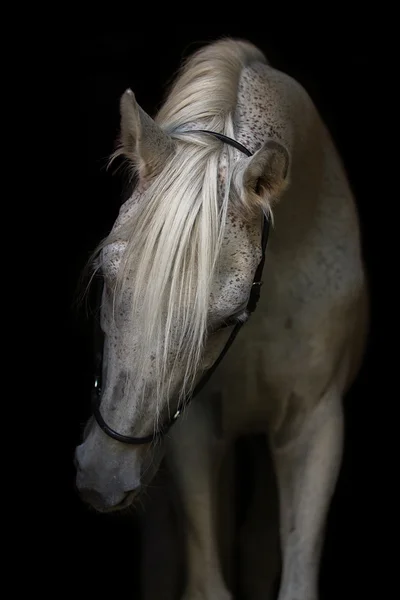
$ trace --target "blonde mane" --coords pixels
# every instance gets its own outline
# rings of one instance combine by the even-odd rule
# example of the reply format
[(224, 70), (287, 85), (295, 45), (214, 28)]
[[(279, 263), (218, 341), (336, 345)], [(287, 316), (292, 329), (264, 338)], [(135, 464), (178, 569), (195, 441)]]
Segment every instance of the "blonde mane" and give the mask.
[[(115, 288), (116, 306), (129, 289), (133, 318), (140, 324), (135, 353), (132, 384), (139, 376), (143, 382), (151, 371), (151, 380), (156, 382), (156, 389), (152, 389), (152, 397), (156, 396), (158, 411), (172, 393), (179, 393), (180, 401), (191, 391), (207, 335), (207, 321), (212, 282), (225, 229), (228, 203), (242, 204), (239, 163), (233, 164), (233, 150), (212, 137), (189, 131), (191, 127), (208, 129), (234, 137), (233, 117), (236, 105), (238, 83), (242, 69), (255, 61), (267, 62), (262, 53), (247, 42), (222, 40), (200, 50), (185, 63), (155, 119), (158, 125), (176, 141), (176, 150), (161, 172), (151, 183), (138, 205), (134, 217), (115, 229), (102, 244), (101, 248), (118, 240), (124, 240), (126, 245)], [(227, 168), (223, 194), (218, 193), (218, 171), (222, 150), (227, 154)], [(175, 389), (176, 373), (180, 374), (179, 389)], [(141, 388), (143, 399), (145, 390)]]

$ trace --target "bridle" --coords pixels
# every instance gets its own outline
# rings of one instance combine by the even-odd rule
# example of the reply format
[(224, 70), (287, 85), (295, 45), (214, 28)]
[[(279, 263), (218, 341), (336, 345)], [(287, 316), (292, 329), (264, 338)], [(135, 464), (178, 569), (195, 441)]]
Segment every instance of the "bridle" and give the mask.
[[(181, 415), (182, 410), (179, 406), (172, 418), (158, 431), (143, 437), (133, 437), (121, 434), (111, 428), (105, 421), (100, 412), (102, 363), (103, 359), (103, 336), (99, 321), (95, 319), (94, 341), (95, 345), (95, 371), (94, 384), (92, 390), (92, 411), (97, 423), (104, 433), (115, 440), (126, 444), (137, 445), (148, 444), (157, 440), (167, 432)], [(254, 312), (260, 297), (261, 280), (265, 259), (265, 255), (269, 234), (269, 221), (264, 214), (261, 246), (262, 250), (262, 256), (254, 277), (249, 298), (246, 309), (249, 314)], [(184, 403), (185, 407), (197, 395), (206, 384), (219, 365), (238, 334), (244, 322), (236, 321), (233, 329), (221, 353), (215, 362), (198, 383), (193, 391)], [(225, 143), (234, 147), (249, 157), (253, 155), (247, 148), (235, 140), (222, 134), (208, 130), (191, 130), (190, 133), (195, 132), (205, 133), (213, 136)], [(100, 306), (102, 294), (102, 285), (98, 291), (99, 295), (98, 306)], [(229, 322), (224, 327), (231, 326)]]

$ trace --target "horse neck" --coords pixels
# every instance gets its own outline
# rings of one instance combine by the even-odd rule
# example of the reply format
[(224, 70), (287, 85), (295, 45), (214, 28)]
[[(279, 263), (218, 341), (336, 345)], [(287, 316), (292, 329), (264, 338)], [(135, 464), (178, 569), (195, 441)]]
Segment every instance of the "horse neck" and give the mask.
[[(286, 249), (303, 235), (313, 221), (312, 215), (318, 210), (318, 206), (323, 200), (327, 166), (327, 152), (330, 152), (329, 161), (335, 160), (327, 140), (326, 130), (312, 101), (301, 85), (289, 76), (261, 63), (255, 63), (243, 70), (239, 83), (237, 105), (234, 119), (236, 130), (236, 139), (254, 152), (268, 140), (274, 140), (285, 145), (291, 155), (290, 182), (288, 189), (273, 208), (276, 223), (279, 223), (279, 241)], [(296, 231), (292, 231), (295, 222)]]
[(319, 148), (321, 128), (321, 122), (310, 98), (301, 85), (284, 73), (279, 72), (268, 65), (260, 63), (256, 63), (243, 69), (239, 83), (236, 109), (234, 119), (237, 129), (236, 138), (254, 152), (264, 143), (268, 140), (274, 140), (283, 144), (288, 150), (291, 156), (292, 167), (296, 169), (297, 163), (304, 160), (305, 150), (309, 159), (314, 160)]

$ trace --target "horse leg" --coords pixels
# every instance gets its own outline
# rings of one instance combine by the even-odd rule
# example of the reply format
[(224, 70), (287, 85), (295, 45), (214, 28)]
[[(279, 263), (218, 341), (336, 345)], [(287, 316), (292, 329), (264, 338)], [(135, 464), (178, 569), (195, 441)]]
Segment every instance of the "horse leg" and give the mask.
[(279, 428), (271, 434), (271, 442), (277, 477), (280, 500), (280, 523), (283, 566), (280, 590), (278, 600), (318, 600), (318, 586), (319, 568), (326, 518), (330, 503), (336, 484), (342, 456), (343, 436), (343, 419), (341, 395), (335, 388), (330, 388), (317, 403), (310, 405), (307, 401), (293, 395), (284, 419)]
[(229, 590), (235, 595), (235, 588), (237, 584), (237, 570), (235, 562), (236, 520), (236, 497), (234, 497), (234, 493), (236, 481), (236, 458), (234, 450), (234, 445), (233, 443), (225, 450), (223, 459), (219, 467), (218, 500), (217, 517), (218, 521), (217, 532), (219, 543), (219, 552), (221, 567), (225, 582)]
[(226, 445), (218, 436), (213, 403), (199, 397), (186, 409), (184, 414), (174, 427), (174, 431), (167, 441), (167, 454), (169, 466), (179, 491), (183, 511), (187, 558), (187, 580), (184, 600), (232, 600), (223, 578), (217, 538), (218, 481), (220, 468)]
[[(178, 523), (178, 517), (175, 505), (175, 496), (169, 473), (163, 464), (145, 491), (141, 513), (142, 558), (141, 563), (141, 600), (176, 600), (181, 584), (181, 576), (182, 550), (180, 542)], [(153, 574), (157, 572), (157, 578)]]
[(240, 532), (240, 556), (241, 586), (244, 597), (253, 600), (273, 600), (276, 596), (276, 586), (279, 575), (280, 563), (279, 522), (279, 510), (277, 486), (272, 460), (265, 438), (250, 438), (249, 443), (249, 449), (252, 455), (249, 459), (254, 464), (254, 479), (252, 490), (251, 499), (243, 525)]

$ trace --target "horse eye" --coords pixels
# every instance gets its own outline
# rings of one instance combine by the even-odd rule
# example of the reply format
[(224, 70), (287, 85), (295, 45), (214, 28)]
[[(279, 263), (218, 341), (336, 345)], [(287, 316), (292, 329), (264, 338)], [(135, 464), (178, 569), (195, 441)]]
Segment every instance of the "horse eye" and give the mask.
[(243, 315), (244, 311), (243, 309), (239, 311), (232, 315), (221, 324), (211, 330), (210, 333), (211, 335), (229, 327), (234, 326), (239, 322), (243, 320), (244, 323), (247, 319), (247, 315), (245, 319), (239, 319), (240, 316)]

